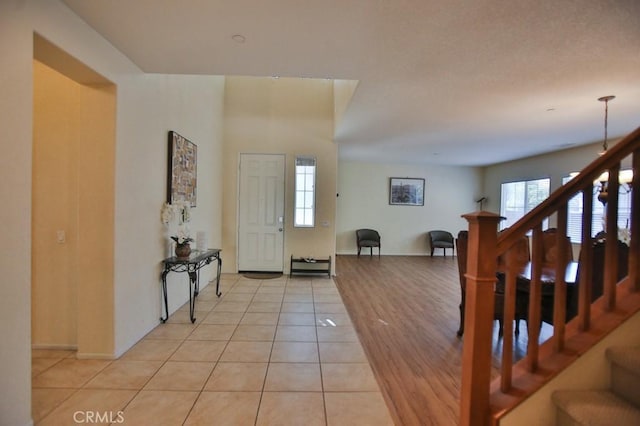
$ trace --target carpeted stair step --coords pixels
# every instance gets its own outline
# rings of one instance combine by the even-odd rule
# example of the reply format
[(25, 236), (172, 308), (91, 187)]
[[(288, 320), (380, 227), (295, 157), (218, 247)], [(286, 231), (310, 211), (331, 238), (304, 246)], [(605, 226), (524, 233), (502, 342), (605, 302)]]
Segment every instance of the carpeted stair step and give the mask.
[(606, 349), (606, 356), (610, 363), (611, 367), (611, 390), (620, 397), (627, 400), (640, 408), (640, 347), (636, 347), (615, 346)]
[(624, 399), (609, 391), (583, 391), (563, 390), (552, 393), (552, 399), (558, 408), (557, 417), (557, 426), (576, 426), (580, 425), (601, 426), (640, 426), (640, 409)]

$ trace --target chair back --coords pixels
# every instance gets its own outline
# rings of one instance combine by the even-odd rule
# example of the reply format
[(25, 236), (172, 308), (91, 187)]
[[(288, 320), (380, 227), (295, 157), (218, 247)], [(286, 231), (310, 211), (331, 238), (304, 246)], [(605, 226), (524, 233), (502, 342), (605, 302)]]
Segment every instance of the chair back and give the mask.
[[(593, 250), (591, 266), (591, 303), (603, 295), (604, 281), (605, 257), (605, 241), (596, 241), (593, 245)], [(628, 265), (629, 247), (621, 241), (618, 241), (618, 250), (617, 281), (619, 281), (628, 274)], [(579, 282), (580, 271), (587, 266), (580, 262), (578, 267), (577, 282)]]
[[(543, 247), (544, 265), (547, 266), (554, 267), (556, 264), (558, 249), (556, 246), (557, 244), (557, 228), (548, 228), (543, 233)], [(568, 236), (563, 238), (563, 242), (566, 246), (566, 252), (568, 253), (568, 257), (567, 261), (572, 261), (573, 259), (571, 242)]]
[(463, 230), (458, 233), (455, 243), (457, 252), (458, 253), (457, 258), (459, 273), (459, 277), (461, 289), (463, 294), (464, 294), (466, 283), (465, 273), (466, 273), (467, 254), (468, 236), (468, 230)]
[(431, 242), (437, 241), (448, 242), (452, 244), (454, 243), (454, 238), (452, 234), (450, 232), (442, 230), (435, 230), (429, 232), (430, 243)]
[(379, 242), (380, 240), (380, 236), (378, 232), (378, 231), (371, 229), (360, 229), (356, 230), (357, 239), (360, 243), (360, 241), (364, 241)]

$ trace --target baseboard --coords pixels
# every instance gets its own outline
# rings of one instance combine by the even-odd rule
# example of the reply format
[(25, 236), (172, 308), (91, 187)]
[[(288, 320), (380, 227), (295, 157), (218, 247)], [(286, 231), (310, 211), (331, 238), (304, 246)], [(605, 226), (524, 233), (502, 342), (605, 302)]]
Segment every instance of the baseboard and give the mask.
[(32, 344), (31, 347), (32, 350), (69, 350), (76, 351), (77, 349), (77, 345), (63, 344)]
[[(390, 256), (417, 256), (430, 257), (430, 253), (427, 252), (423, 253), (390, 253), (386, 252), (380, 254), (381, 257)], [(336, 252), (336, 255), (357, 256), (357, 252)], [(360, 257), (370, 257), (370, 254), (368, 253), (361, 252)], [(378, 254), (374, 252), (373, 257), (377, 257)], [(444, 257), (441, 255), (437, 255), (433, 257)], [(456, 257), (454, 256), (448, 255), (445, 257)]]

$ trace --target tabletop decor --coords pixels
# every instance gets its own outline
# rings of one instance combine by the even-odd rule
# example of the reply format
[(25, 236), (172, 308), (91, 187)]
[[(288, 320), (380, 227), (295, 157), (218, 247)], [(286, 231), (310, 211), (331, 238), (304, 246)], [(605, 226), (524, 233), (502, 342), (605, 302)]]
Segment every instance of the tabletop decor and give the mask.
[(194, 240), (188, 236), (184, 232), (170, 238), (176, 242), (175, 253), (178, 258), (188, 258), (191, 252), (190, 242)]
[[(166, 257), (172, 256), (174, 252), (179, 257), (188, 257), (191, 251), (190, 244), (194, 240), (191, 236), (190, 230), (188, 224), (191, 218), (190, 203), (182, 201), (178, 201), (173, 204), (164, 203), (161, 209), (161, 221), (164, 226), (167, 244), (166, 249)], [(175, 248), (173, 247), (175, 241)]]

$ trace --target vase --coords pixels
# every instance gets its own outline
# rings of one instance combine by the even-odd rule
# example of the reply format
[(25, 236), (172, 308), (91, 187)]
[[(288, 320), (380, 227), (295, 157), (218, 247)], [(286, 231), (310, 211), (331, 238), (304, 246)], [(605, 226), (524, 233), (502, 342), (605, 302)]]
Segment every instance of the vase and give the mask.
[(188, 258), (191, 252), (191, 248), (189, 242), (186, 242), (181, 244), (179, 243), (176, 244), (175, 253), (178, 258)]

